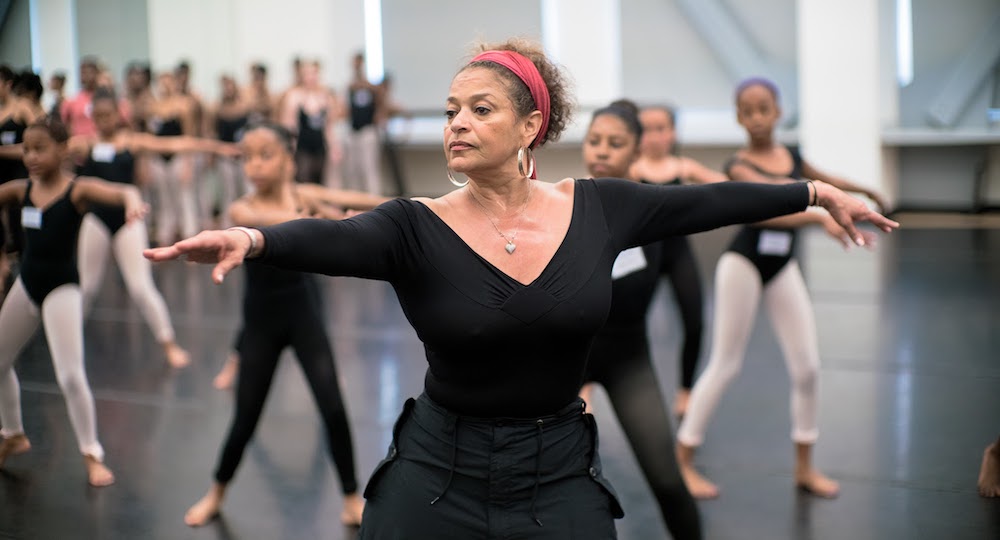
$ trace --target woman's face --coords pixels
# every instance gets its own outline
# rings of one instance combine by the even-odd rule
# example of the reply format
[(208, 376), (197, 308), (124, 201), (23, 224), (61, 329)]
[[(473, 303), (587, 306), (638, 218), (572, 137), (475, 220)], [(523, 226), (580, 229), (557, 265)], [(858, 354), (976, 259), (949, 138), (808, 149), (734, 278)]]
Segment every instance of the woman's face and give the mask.
[(775, 97), (769, 89), (759, 84), (754, 84), (744, 89), (739, 95), (737, 101), (737, 121), (748, 133), (752, 138), (761, 139), (771, 136), (780, 117), (780, 109), (776, 102)]
[(59, 169), (66, 155), (67, 145), (54, 140), (45, 128), (37, 127), (30, 127), (24, 132), (23, 147), (24, 154), (23, 161), (25, 166), (28, 170), (30, 177), (37, 179), (51, 174)]
[(162, 97), (169, 97), (175, 95), (177, 92), (177, 85), (176, 80), (172, 74), (166, 73), (162, 73), (158, 78), (159, 91)]
[(92, 117), (96, 127), (101, 135), (108, 136), (114, 133), (119, 123), (119, 113), (116, 105), (113, 100), (107, 99), (99, 99), (93, 103)]
[(242, 153), (243, 167), (245, 175), (258, 189), (269, 188), (291, 177), (293, 164), (291, 156), (275, 133), (267, 129), (260, 128), (251, 130), (245, 133), (240, 143)]
[(220, 83), (221, 81), (222, 94), (224, 99), (235, 99), (237, 95), (237, 87), (235, 81), (230, 77), (222, 77)]
[(481, 68), (471, 68), (461, 72), (453, 79), (446, 105), (446, 120), (443, 139), (445, 153), (449, 168), (456, 172), (472, 176), (479, 174), (501, 174), (508, 168), (516, 169), (515, 157), (519, 148), (530, 144), (540, 127), (541, 113), (535, 112), (523, 119), (519, 119), (504, 82), (490, 70)]
[(583, 149), (583, 159), (589, 173), (592, 177), (608, 177), (627, 178), (629, 168), (638, 155), (638, 143), (636, 135), (629, 131), (624, 121), (613, 114), (602, 114), (593, 119), (584, 140)]
[(671, 118), (667, 111), (659, 108), (650, 108), (641, 111), (639, 118), (643, 129), (641, 144), (641, 150), (643, 154), (655, 156), (662, 156), (670, 153), (676, 142), (676, 136), (675, 127)]

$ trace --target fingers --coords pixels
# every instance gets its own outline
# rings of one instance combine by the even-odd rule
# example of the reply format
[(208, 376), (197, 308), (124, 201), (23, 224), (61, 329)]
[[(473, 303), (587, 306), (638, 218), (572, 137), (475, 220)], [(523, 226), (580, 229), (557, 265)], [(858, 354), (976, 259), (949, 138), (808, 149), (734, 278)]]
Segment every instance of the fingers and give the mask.
[(148, 259), (155, 262), (160, 262), (179, 258), (182, 253), (174, 246), (167, 247), (145, 249), (143, 252), (143, 256)]
[(899, 227), (899, 223), (890, 219), (889, 219), (882, 215), (877, 213), (871, 212), (866, 218), (870, 223), (887, 233)]
[(217, 284), (222, 284), (225, 276), (234, 268), (240, 265), (243, 259), (238, 255), (232, 254), (221, 261), (213, 268), (212, 275), (213, 281)]

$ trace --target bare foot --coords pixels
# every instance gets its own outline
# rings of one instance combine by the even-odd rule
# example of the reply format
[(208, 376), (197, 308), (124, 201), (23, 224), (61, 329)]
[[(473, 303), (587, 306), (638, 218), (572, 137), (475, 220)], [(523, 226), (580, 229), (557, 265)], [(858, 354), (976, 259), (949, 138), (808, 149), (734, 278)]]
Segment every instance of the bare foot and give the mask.
[(172, 341), (163, 344), (164, 352), (167, 358), (168, 364), (173, 368), (183, 368), (190, 364), (190, 357), (187, 351)]
[(364, 499), (357, 493), (345, 495), (341, 518), (342, 523), (349, 526), (360, 526), (364, 508)]
[(978, 489), (981, 496), (986, 497), (1000, 497), (1000, 440), (987, 447), (984, 453), (980, 472), (978, 480)]
[(681, 419), (686, 414), (690, 397), (690, 389), (682, 388), (678, 390), (674, 400), (673, 411), (674, 415)]
[(693, 466), (680, 464), (680, 471), (684, 482), (691, 495), (696, 499), (713, 499), (719, 497), (719, 491), (716, 485), (700, 474)]
[(220, 371), (213, 380), (213, 386), (220, 390), (230, 389), (238, 373), (239, 363), (239, 355), (235, 352), (230, 352), (224, 365)]
[(31, 446), (30, 442), (25, 434), (21, 433), (7, 438), (3, 438), (0, 442), (0, 468), (2, 468), (6, 460), (9, 456), (22, 454), (30, 450)]
[(801, 489), (811, 494), (824, 498), (832, 499), (838, 497), (840, 489), (839, 483), (824, 475), (815, 469), (811, 469), (803, 473), (797, 472), (795, 476), (796, 485)]
[(224, 494), (225, 488), (215, 484), (199, 501), (189, 508), (185, 515), (184, 520), (185, 524), (191, 527), (199, 527), (205, 525), (219, 514)]
[(115, 481), (114, 475), (102, 462), (89, 455), (85, 455), (84, 458), (88, 474), (88, 482), (95, 487), (104, 487), (112, 485)]
[(585, 413), (592, 413), (593, 411), (591, 403), (592, 389), (592, 384), (587, 383), (582, 387), (579, 392), (579, 397), (584, 401), (585, 405)]

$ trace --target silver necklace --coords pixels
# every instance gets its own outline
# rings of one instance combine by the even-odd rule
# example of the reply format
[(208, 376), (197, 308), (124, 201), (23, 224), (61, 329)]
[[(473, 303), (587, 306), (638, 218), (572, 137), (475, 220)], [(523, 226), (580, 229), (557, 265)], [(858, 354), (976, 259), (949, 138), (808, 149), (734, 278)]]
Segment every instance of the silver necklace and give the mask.
[(516, 248), (515, 240), (519, 230), (523, 216), (529, 201), (533, 185), (529, 179), (529, 190), (524, 202), (518, 214), (518, 219), (516, 229), (508, 236), (502, 232), (493, 216), (490, 212), (479, 200), (473, 193), (472, 190), (469, 190), (470, 195), (484, 213), (497, 232), (506, 243), (505, 248), (508, 254), (513, 254)]

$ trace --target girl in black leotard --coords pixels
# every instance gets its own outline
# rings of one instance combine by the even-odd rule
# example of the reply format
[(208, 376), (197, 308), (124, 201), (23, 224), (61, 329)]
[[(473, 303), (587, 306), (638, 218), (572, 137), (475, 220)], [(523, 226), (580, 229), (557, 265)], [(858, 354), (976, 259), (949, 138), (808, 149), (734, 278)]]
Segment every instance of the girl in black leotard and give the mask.
[[(601, 384), (605, 389), (641, 468), (657, 500), (663, 520), (674, 539), (701, 539), (699, 515), (693, 499), (686, 489), (673, 455), (674, 445), (669, 418), (650, 355), (646, 326), (646, 318), (665, 255), (662, 241), (640, 247), (633, 247), (619, 254), (612, 269), (612, 303), (604, 328), (597, 334), (590, 353), (585, 380)], [(584, 140), (583, 157), (590, 174), (595, 177), (629, 177), (629, 168), (639, 154), (639, 141), (643, 134), (637, 110), (631, 103), (616, 102), (610, 106), (596, 111)]]
[[(281, 352), (287, 347), (293, 348), (306, 376), (326, 427), (327, 441), (344, 492), (344, 504), (341, 517), (346, 524), (359, 524), (363, 505), (357, 487), (350, 430), (326, 330), (317, 283), (312, 275), (252, 263), (247, 267), (241, 335), (239, 342), (240, 367), (236, 387), (236, 406), (230, 430), (220, 456), (213, 485), (207, 494), (187, 511), (185, 522), (193, 527), (203, 525), (219, 512), (226, 491), (259, 420)], [(295, 184), (291, 134), (273, 124), (260, 124), (247, 130), (241, 144), (245, 174), (255, 186), (255, 192), (234, 202), (228, 209), (233, 222), (241, 226), (264, 226), (326, 212), (330, 204), (355, 209), (369, 209), (386, 200), (357, 192), (330, 191), (315, 185)]]
[[(172, 367), (185, 367), (189, 362), (188, 353), (177, 344), (167, 307), (153, 280), (150, 264), (140, 254), (149, 246), (145, 222), (140, 220), (127, 223), (123, 211), (117, 207), (95, 206), (81, 224), (79, 253), (80, 283), (85, 313), (89, 310), (103, 280), (109, 253), (113, 253), (130, 295), (136, 303)], [(71, 139), (70, 148), (81, 164), (77, 173), (125, 184), (135, 184), (135, 160), (143, 155), (165, 152), (171, 153), (210, 152), (234, 154), (238, 151), (235, 146), (216, 143), (215, 141), (188, 137), (161, 137), (135, 132), (123, 125), (114, 95), (107, 90), (97, 89), (92, 100), (92, 116), (98, 132), (97, 137), (78, 136)]]
[[(704, 321), (703, 311), (704, 303), (700, 274), (688, 237), (678, 236), (662, 241), (661, 273), (669, 278), (684, 330), (680, 353), (680, 386), (674, 400), (673, 411), (678, 417), (685, 414), (700, 354)], [(638, 114), (644, 131), (640, 144), (640, 155), (630, 168), (629, 177), (656, 184), (700, 184), (725, 181), (726, 176), (705, 166), (691, 158), (675, 155), (676, 143), (676, 118), (672, 108), (664, 106), (648, 106)]]
[[(703, 441), (709, 419), (726, 388), (739, 372), (760, 299), (765, 301), (787, 365), (792, 386), (791, 393), (792, 438), (795, 448), (795, 482), (800, 487), (821, 497), (835, 497), (839, 491), (838, 483), (825, 476), (812, 465), (812, 448), (818, 437), (817, 415), (819, 355), (814, 316), (803, 276), (794, 258), (797, 229), (809, 224), (821, 224), (831, 236), (848, 245), (844, 230), (827, 214), (822, 212), (804, 212), (743, 227), (720, 259), (716, 271), (715, 309), (711, 357), (692, 393), (689, 409), (678, 431), (678, 458), (689, 489), (695, 497), (710, 498), (718, 495), (716, 486), (700, 475), (693, 467), (694, 451)], [(786, 183), (815, 178), (844, 190), (867, 194), (884, 209), (884, 202), (876, 192), (820, 172), (803, 160), (796, 151), (774, 141), (773, 132), (780, 115), (777, 87), (764, 79), (751, 79), (739, 85), (736, 92), (737, 118), (748, 134), (749, 146), (738, 152), (727, 167), (727, 173), (735, 180), (765, 183)]]
[[(0, 185), (15, 179), (26, 178), (27, 172), (22, 161), (22, 144), (24, 131), (38, 116), (23, 100), (14, 94), (13, 87), (16, 77), (13, 71), (5, 65), (0, 65)], [(0, 295), (5, 290), (10, 267), (9, 252), (20, 252), (23, 242), (20, 221), (20, 207), (16, 204), (10, 206), (0, 214)]]
[(347, 220), (300, 220), (258, 230), (210, 231), (146, 254), (157, 261), (187, 255), (193, 261), (217, 263), (211, 274), (217, 283), (247, 256), (284, 269), (386, 280), (393, 285), (403, 310), (425, 346), (428, 363), (424, 394), (407, 402), (395, 426), (388, 454), (373, 473), (365, 490), (366, 500), (361, 539), (521, 538), (589, 540), (615, 538), (614, 518), (624, 514), (601, 470), (595, 422), (578, 398), (593, 337), (603, 327), (611, 302), (611, 269), (620, 251), (676, 234), (689, 234), (735, 222), (756, 221), (805, 209), (811, 199), (830, 208), (854, 234), (854, 220), (868, 219), (889, 231), (896, 225), (827, 184), (772, 186), (729, 183), (668, 188), (617, 180), (565, 180), (554, 184), (536, 181), (532, 148), (558, 137), (567, 124), (572, 104), (561, 75), (538, 46), (514, 40), (482, 51), (453, 78), (445, 105), (444, 147), (451, 181), (463, 187), (437, 199), (398, 199)]
[[(222, 142), (231, 143), (238, 143), (248, 123), (251, 112), (251, 103), (240, 95), (235, 80), (229, 76), (223, 76), (220, 81), (222, 90), (221, 98), (211, 112), (215, 137)], [(216, 190), (210, 195), (202, 191), (202, 215), (209, 216), (217, 203), (219, 208), (225, 208), (240, 196), (246, 190), (239, 161), (235, 158), (220, 158), (213, 161), (221, 184), (221, 190)], [(232, 224), (226, 211), (222, 211), (219, 220), (224, 228)]]
[(77, 236), (83, 216), (90, 204), (101, 204), (123, 207), (129, 219), (141, 218), (146, 209), (135, 187), (104, 182), (93, 178), (74, 177), (61, 170), (67, 155), (67, 133), (62, 125), (52, 119), (30, 125), (24, 134), (24, 160), (30, 179), (9, 182), (0, 187), (0, 207), (23, 201), (22, 221), (25, 231), (25, 247), (22, 257), (20, 274), (0, 310), (0, 419), (3, 441), (0, 445), (0, 467), (8, 455), (24, 452), (30, 448), (21, 420), (19, 386), (12, 365), (41, 322), (44, 327), (57, 380), (66, 400), (70, 420), (87, 467), (89, 483), (96, 486), (110, 485), (114, 480), (111, 471), (103, 465), (104, 451), (97, 438), (95, 407), (84, 369), (81, 297), (76, 262)]
[(319, 77), (319, 64), (315, 61), (308, 61), (301, 64), (302, 84), (289, 90), (282, 100), (281, 109), (279, 113), (280, 123), (297, 135), (295, 158), (297, 174), (296, 179), (300, 182), (323, 183), (327, 176), (327, 164), (338, 164), (340, 160), (340, 147), (333, 137), (333, 126), (340, 116), (340, 107), (338, 101), (330, 90), (322, 86)]
[[(190, 155), (177, 155), (167, 152), (149, 156), (148, 161), (151, 178), (156, 188), (155, 238), (158, 244), (166, 245), (174, 241), (178, 235), (185, 237), (196, 233), (199, 228), (197, 198), (195, 184), (195, 157)], [(173, 74), (163, 73), (158, 77), (160, 97), (150, 107), (147, 127), (152, 134), (159, 136), (193, 136), (196, 132), (196, 105), (193, 99), (180, 93)]]

